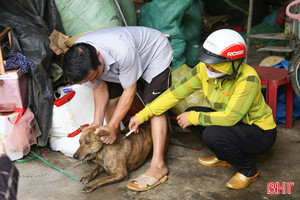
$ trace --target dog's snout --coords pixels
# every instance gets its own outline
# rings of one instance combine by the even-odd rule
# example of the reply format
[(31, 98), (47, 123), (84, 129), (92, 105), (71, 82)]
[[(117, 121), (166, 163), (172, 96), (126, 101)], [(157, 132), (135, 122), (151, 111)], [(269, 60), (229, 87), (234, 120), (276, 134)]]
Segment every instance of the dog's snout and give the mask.
[(73, 156), (73, 158), (77, 159), (78, 161), (79, 157), (78, 154), (75, 153)]

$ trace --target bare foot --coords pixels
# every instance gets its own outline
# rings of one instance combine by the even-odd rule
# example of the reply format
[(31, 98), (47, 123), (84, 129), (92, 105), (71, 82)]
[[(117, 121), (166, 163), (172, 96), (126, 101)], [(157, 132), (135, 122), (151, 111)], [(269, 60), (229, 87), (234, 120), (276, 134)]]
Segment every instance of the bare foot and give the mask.
[[(158, 180), (162, 179), (164, 176), (168, 174), (168, 169), (165, 163), (162, 164), (161, 167), (157, 166), (156, 167), (153, 161), (152, 161), (149, 168), (143, 175), (145, 175), (154, 178)], [(132, 186), (128, 187), (130, 186), (126, 186), (130, 189), (133, 189), (129, 187), (139, 188), (139, 182), (134, 180), (128, 184)], [(138, 191), (145, 191), (143, 190), (135, 190)], [(139, 178), (138, 176), (137, 180)], [(150, 188), (152, 188), (151, 186)]]
[[(139, 176), (136, 181), (134, 180), (131, 181), (127, 186), (129, 189), (137, 191), (145, 191), (150, 189), (161, 183), (165, 182), (167, 179), (168, 178), (163, 176), (166, 176), (168, 173), (168, 169), (166, 165), (164, 163), (163, 166), (161, 168), (154, 166), (150, 165), (150, 168), (142, 175), (146, 175), (146, 177), (144, 176)], [(158, 182), (153, 183), (152, 181), (154, 180), (147, 178), (147, 176), (154, 178), (158, 180)], [(139, 181), (141, 180), (141, 185), (139, 185)]]
[(155, 166), (150, 166), (150, 167), (144, 174), (151, 177), (158, 179), (160, 179), (166, 175), (168, 174), (168, 169), (166, 165), (164, 165), (160, 168), (159, 168)]

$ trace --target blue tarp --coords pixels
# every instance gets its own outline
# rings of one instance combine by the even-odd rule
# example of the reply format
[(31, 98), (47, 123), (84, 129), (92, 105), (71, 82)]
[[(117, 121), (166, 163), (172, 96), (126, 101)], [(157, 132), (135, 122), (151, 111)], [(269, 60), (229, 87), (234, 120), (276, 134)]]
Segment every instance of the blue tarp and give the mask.
[[(277, 99), (276, 118), (276, 123), (286, 123), (286, 89), (285, 85), (282, 85), (278, 87), (277, 95)], [(300, 116), (300, 100), (296, 94), (294, 92), (293, 99), (293, 120)], [(289, 61), (284, 60), (282, 61), (272, 67), (279, 68), (283, 68), (287, 70), (288, 70), (288, 67)]]

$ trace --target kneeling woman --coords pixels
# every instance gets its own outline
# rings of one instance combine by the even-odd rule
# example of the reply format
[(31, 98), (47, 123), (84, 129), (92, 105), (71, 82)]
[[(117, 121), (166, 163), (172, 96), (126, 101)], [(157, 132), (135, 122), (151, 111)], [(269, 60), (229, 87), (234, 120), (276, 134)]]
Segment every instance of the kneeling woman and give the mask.
[(227, 29), (222, 29), (214, 32), (206, 39), (197, 56), (201, 62), (191, 70), (182, 81), (173, 86), (162, 94), (154, 101), (146, 106), (143, 110), (130, 119), (129, 129), (137, 131), (139, 125), (154, 115), (160, 115), (197, 90), (202, 89), (210, 108), (196, 107), (191, 107), (177, 117), (178, 124), (184, 129), (188, 127), (215, 153), (215, 156), (207, 158), (199, 158), (199, 163), (206, 166), (222, 166), (231, 165), (237, 168), (237, 172), (226, 184), (227, 188), (240, 189), (247, 187), (252, 182), (256, 180), (259, 173), (255, 164), (249, 156), (265, 153), (272, 147), (275, 141), (277, 132), (271, 109), (266, 103), (261, 92), (260, 80), (255, 70), (250, 66), (242, 62), (246, 54), (246, 47), (244, 39), (238, 33), (233, 30)]

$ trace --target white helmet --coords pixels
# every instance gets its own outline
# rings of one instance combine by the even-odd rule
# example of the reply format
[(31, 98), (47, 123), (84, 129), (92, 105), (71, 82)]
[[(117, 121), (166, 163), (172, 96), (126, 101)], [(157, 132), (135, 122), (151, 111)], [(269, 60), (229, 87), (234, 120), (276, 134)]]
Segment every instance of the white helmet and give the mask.
[(204, 42), (203, 45), (198, 52), (197, 57), (200, 61), (209, 64), (215, 64), (223, 62), (234, 61), (232, 60), (242, 59), (246, 57), (246, 45), (244, 40), (242, 36), (237, 32), (233, 30), (229, 29), (220, 29), (210, 34)]

